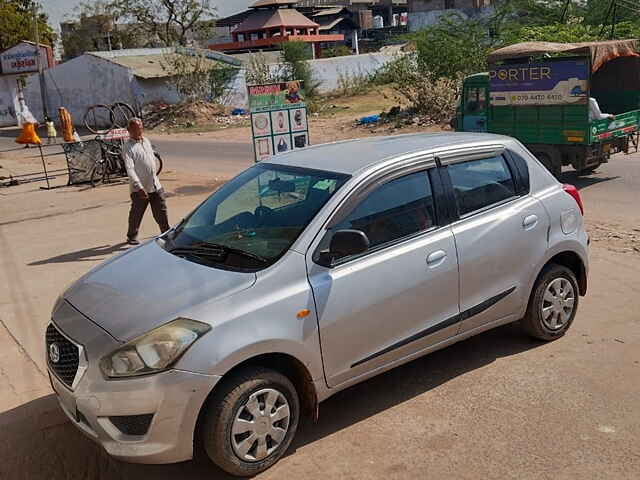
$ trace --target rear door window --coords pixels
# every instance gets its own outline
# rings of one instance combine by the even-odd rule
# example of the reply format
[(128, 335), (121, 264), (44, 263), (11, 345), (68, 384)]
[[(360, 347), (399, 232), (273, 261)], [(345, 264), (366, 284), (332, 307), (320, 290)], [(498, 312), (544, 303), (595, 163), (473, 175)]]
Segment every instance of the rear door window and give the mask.
[(457, 203), (459, 214), (462, 217), (506, 201), (516, 196), (516, 189), (514, 179), (510, 169), (503, 156), (452, 164), (448, 168)]

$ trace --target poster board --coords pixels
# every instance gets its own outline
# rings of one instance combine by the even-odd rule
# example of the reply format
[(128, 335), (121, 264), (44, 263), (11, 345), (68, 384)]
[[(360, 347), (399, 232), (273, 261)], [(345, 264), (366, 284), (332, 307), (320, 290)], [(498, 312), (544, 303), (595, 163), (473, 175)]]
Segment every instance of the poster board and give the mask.
[(303, 148), (310, 145), (309, 139), (308, 116), (307, 107), (305, 101), (306, 96), (303, 82), (295, 81), (261, 85), (248, 86), (253, 142), (256, 162), (265, 160), (272, 156)]
[(571, 59), (521, 64), (490, 65), (489, 74), (492, 106), (527, 106), (587, 104), (589, 96), (590, 65), (587, 59)]

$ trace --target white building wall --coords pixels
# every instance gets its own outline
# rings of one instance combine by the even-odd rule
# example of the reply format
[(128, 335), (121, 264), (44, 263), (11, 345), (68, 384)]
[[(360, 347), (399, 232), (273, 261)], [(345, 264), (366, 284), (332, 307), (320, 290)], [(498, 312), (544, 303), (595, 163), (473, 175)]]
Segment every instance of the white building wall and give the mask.
[[(90, 55), (83, 55), (46, 71), (44, 76), (47, 90), (49, 115), (57, 119), (59, 107), (65, 107), (71, 115), (75, 124), (80, 125), (84, 116), (89, 107), (96, 104), (111, 104), (118, 101), (133, 103), (134, 97), (131, 84), (133, 77), (129, 69), (100, 58)], [(26, 103), (36, 118), (42, 120), (43, 112), (39, 83), (36, 74), (27, 79), (27, 86), (24, 93)]]
[[(320, 82), (319, 90), (322, 94), (334, 91), (340, 87), (339, 80), (341, 76), (346, 76), (365, 75), (374, 73), (388, 63), (394, 60), (397, 56), (381, 53), (373, 53), (369, 54), (355, 55), (313, 60), (307, 61), (310, 65), (315, 79)], [(274, 72), (278, 71), (283, 67), (280, 65), (271, 65)]]
[(310, 61), (311, 67), (315, 78), (321, 82), (319, 90), (322, 94), (336, 90), (339, 86), (339, 80), (340, 76), (348, 76), (372, 74), (391, 61), (395, 58), (394, 56), (380, 53), (373, 53), (369, 54), (356, 55), (314, 60)]
[(134, 78), (132, 87), (137, 101), (139, 105), (146, 105), (150, 103), (159, 103), (172, 104), (179, 103), (181, 98), (175, 87), (166, 78), (156, 78), (148, 79)]
[(16, 114), (19, 110), (19, 105), (17, 96), (18, 88), (17, 82), (21, 75), (0, 75), (0, 127), (17, 125), (17, 119)]

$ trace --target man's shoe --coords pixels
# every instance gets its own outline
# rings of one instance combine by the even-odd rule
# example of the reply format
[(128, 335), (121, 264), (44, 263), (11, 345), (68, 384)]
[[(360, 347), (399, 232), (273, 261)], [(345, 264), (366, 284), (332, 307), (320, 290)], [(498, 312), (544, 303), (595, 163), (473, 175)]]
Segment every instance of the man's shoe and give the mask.
[(132, 245), (140, 245), (140, 241), (136, 239), (127, 238), (127, 244)]

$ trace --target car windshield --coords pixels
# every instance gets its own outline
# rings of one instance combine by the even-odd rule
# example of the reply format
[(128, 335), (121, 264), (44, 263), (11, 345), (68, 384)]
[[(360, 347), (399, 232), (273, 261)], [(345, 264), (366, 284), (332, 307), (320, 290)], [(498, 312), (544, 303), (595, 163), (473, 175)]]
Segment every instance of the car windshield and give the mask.
[(165, 248), (172, 253), (196, 262), (220, 268), (258, 270), (272, 264), (286, 252), (318, 212), (349, 177), (341, 174), (302, 168), (260, 163), (244, 172), (226, 184), (203, 203), (172, 232), (166, 236)]

